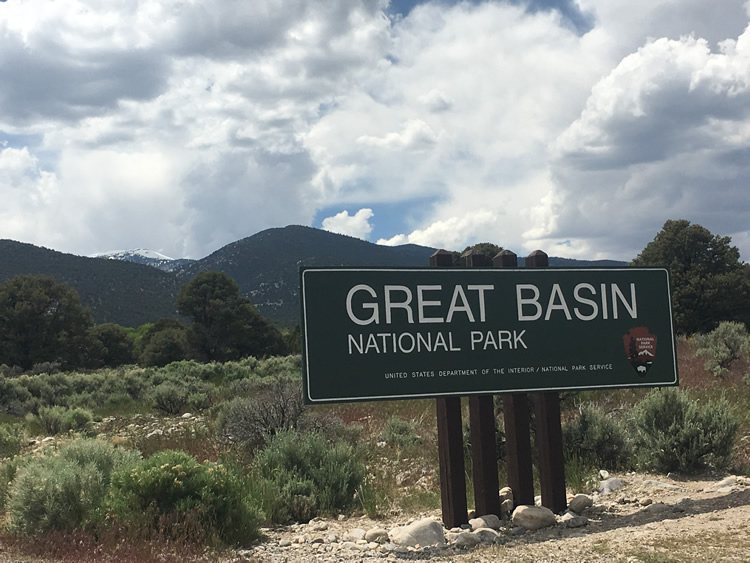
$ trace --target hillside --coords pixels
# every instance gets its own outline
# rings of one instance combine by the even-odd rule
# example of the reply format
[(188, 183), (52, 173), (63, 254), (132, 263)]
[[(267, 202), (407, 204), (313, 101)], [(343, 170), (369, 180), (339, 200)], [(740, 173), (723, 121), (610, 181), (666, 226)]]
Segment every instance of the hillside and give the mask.
[(45, 274), (71, 286), (79, 293), (83, 304), (91, 309), (96, 323), (114, 322), (121, 325), (133, 327), (165, 317), (176, 316), (174, 305), (179, 288), (175, 276), (152, 267), (125, 261), (83, 257), (59, 252), (25, 243), (8, 240), (0, 240), (0, 282), (22, 274)]
[[(134, 327), (166, 317), (175, 317), (174, 303), (180, 287), (200, 271), (222, 271), (236, 280), (243, 295), (249, 297), (263, 315), (281, 327), (294, 326), (299, 320), (298, 276), (299, 266), (426, 267), (435, 249), (411, 244), (393, 247), (379, 245), (351, 237), (303, 226), (289, 226), (269, 229), (227, 245), (202, 259), (194, 261), (143, 256), (149, 252), (141, 250), (112, 252), (99, 257), (87, 258), (9, 240), (0, 240), (0, 282), (20, 274), (46, 274), (72, 286), (80, 294), (83, 304), (91, 308), (97, 323), (111, 322)], [(622, 266), (627, 263), (614, 261), (589, 261), (550, 257), (551, 267)]]
[(248, 296), (262, 314), (281, 326), (290, 326), (296, 324), (299, 318), (298, 279), (299, 266), (426, 266), (434, 249), (415, 245), (406, 245), (395, 247), (382, 246), (355, 238), (304, 226), (289, 226), (282, 228), (272, 228), (227, 245), (203, 259), (185, 265), (175, 272), (182, 284), (201, 271), (223, 271), (236, 280), (243, 295)]

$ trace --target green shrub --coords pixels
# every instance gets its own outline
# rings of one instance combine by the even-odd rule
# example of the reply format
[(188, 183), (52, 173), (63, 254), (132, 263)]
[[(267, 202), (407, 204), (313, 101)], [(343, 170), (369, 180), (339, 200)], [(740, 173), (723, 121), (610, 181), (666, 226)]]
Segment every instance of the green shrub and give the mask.
[(566, 452), (564, 464), (564, 472), (566, 485), (574, 494), (582, 493), (586, 494), (594, 490), (598, 482), (598, 471), (601, 467), (593, 464), (590, 459), (582, 458), (577, 455)]
[(34, 364), (28, 372), (31, 375), (49, 374), (53, 374), (60, 373), (62, 364), (56, 361), (54, 362), (42, 362)]
[(745, 325), (739, 322), (721, 322), (718, 327), (708, 334), (695, 336), (695, 341), (697, 346), (696, 355), (706, 357), (705, 368), (719, 377), (726, 375), (732, 363), (743, 355), (750, 353), (750, 336)]
[(619, 469), (628, 465), (631, 455), (631, 449), (623, 424), (604, 413), (600, 408), (590, 404), (585, 404), (579, 410), (579, 414), (575, 420), (563, 426), (563, 440), (565, 457), (569, 460), (585, 460), (586, 464), (597, 465), (601, 468)]
[(131, 469), (119, 471), (113, 475), (109, 499), (111, 517), (128, 522), (135, 522), (145, 526), (148, 531), (176, 536), (185, 535), (184, 523), (197, 523), (199, 535), (210, 542), (217, 541), (226, 544), (247, 544), (258, 537), (262, 513), (252, 504), (246, 478), (238, 469), (218, 463), (201, 463), (183, 451), (165, 450), (155, 454)]
[(380, 435), (380, 439), (385, 442), (390, 446), (401, 449), (421, 443), (422, 440), (418, 433), (418, 424), (412, 420), (406, 420), (396, 416), (390, 416), (386, 421)]
[(70, 531), (84, 524), (97, 509), (104, 494), (104, 488), (100, 474), (92, 464), (82, 468), (65, 459), (56, 456), (38, 458), (17, 469), (15, 478), (9, 486), (7, 506), (8, 513), (7, 524), (9, 530), (29, 535), (48, 532), (55, 530)]
[(2, 423), (0, 426), (0, 458), (11, 458), (19, 454), (24, 436), (24, 432), (23, 425), (19, 424)]
[(271, 378), (253, 385), (251, 397), (238, 397), (226, 403), (217, 416), (217, 431), (223, 439), (253, 448), (264, 444), (268, 438), (283, 430), (297, 428), (303, 411), (301, 385), (299, 381), (286, 378)]
[(113, 446), (97, 440), (88, 439), (74, 441), (60, 449), (56, 455), (41, 457), (25, 458), (21, 463), (11, 464), (3, 469), (10, 481), (7, 493), (8, 528), (12, 531), (30, 535), (58, 530), (67, 532), (77, 528), (90, 526), (101, 522), (103, 517), (103, 504), (111, 474), (118, 469), (132, 467), (139, 459), (138, 453), (117, 449)]
[(365, 475), (365, 467), (359, 451), (349, 444), (342, 442), (329, 443), (319, 434), (314, 432), (302, 434), (292, 429), (279, 432), (271, 439), (266, 448), (259, 452), (254, 461), (253, 468), (258, 478), (265, 483), (261, 486), (273, 485), (278, 493), (273, 497), (273, 504), (265, 511), (274, 521), (283, 523), (289, 520), (307, 521), (319, 513), (327, 513), (349, 509), (355, 498), (355, 493), (361, 485)]
[(17, 379), (9, 379), (0, 375), (0, 411), (11, 415), (18, 416), (25, 414), (27, 411), (25, 407), (28, 402), (33, 398), (28, 389)]
[(79, 432), (84, 431), (89, 429), (93, 418), (91, 412), (82, 408), (77, 408), (71, 409), (61, 406), (54, 406), (50, 407), (39, 407), (37, 415), (27, 414), (27, 422), (39, 424), (41, 431), (49, 435), (56, 435), (70, 431)]
[(43, 433), (50, 435), (56, 435), (63, 432), (63, 418), (67, 410), (66, 408), (58, 405), (50, 407), (39, 407), (37, 415), (28, 414), (26, 419), (30, 422), (36, 422), (40, 427)]
[(255, 372), (260, 378), (275, 377), (290, 377), (301, 378), (302, 368), (301, 356), (297, 355), (291, 355), (287, 356), (271, 356), (259, 361), (255, 368)]
[(26, 456), (17, 456), (13, 458), (5, 461), (0, 464), (0, 510), (5, 511), (7, 504), (9, 487), (14, 479), (18, 469), (22, 465), (27, 462), (30, 457)]
[(640, 467), (665, 473), (671, 471), (690, 471), (709, 463), (717, 467), (723, 467), (728, 463), (739, 424), (732, 415), (727, 400), (698, 402), (675, 388), (654, 389), (632, 410), (630, 419), (636, 459)]
[(88, 465), (93, 465), (101, 475), (103, 484), (108, 487), (114, 470), (125, 470), (133, 467), (141, 461), (141, 456), (137, 451), (120, 448), (102, 440), (87, 438), (79, 438), (68, 443), (61, 447), (58, 453), (59, 457), (69, 461), (80, 467), (84, 467)]
[(187, 403), (189, 394), (187, 390), (177, 384), (169, 382), (159, 384), (153, 391), (152, 394), (153, 407), (158, 410), (166, 414), (175, 415), (180, 413)]
[(89, 430), (93, 420), (93, 415), (89, 410), (82, 408), (72, 408), (74, 409), (69, 409), (64, 413), (62, 421), (63, 427), (63, 431), (69, 431), (80, 432)]

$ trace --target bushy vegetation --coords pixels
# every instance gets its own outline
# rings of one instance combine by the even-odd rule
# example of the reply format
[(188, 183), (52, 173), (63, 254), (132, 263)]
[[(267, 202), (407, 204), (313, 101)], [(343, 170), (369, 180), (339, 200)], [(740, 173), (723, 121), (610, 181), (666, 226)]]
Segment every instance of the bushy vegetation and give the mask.
[(698, 335), (694, 338), (697, 347), (696, 355), (706, 357), (705, 369), (720, 377), (727, 374), (732, 363), (750, 352), (750, 334), (744, 324), (737, 322), (721, 322), (717, 328), (706, 334)]
[(285, 339), (277, 328), (260, 314), (248, 299), (240, 295), (237, 283), (224, 272), (200, 272), (181, 288), (174, 306), (181, 315), (193, 322), (188, 326), (176, 318), (164, 318), (136, 329), (126, 328), (112, 323), (94, 324), (91, 311), (83, 306), (77, 291), (49, 276), (37, 275), (20, 275), (0, 283), (0, 365), (6, 366), (0, 371), (19, 370), (32, 375), (66, 370), (114, 367), (136, 363), (148, 367), (161, 367), (176, 361), (191, 359), (206, 361), (234, 361), (251, 356), (262, 357), (288, 353), (291, 346), (298, 349), (298, 342), (293, 335)]
[(71, 431), (76, 432), (84, 432), (89, 429), (94, 417), (91, 412), (83, 408), (78, 407), (74, 408), (68, 408), (60, 406), (53, 406), (51, 407), (40, 407), (36, 415), (29, 413), (26, 418), (29, 423), (38, 425), (43, 432), (48, 435), (54, 435)]
[(207, 542), (234, 545), (246, 545), (258, 537), (262, 514), (250, 496), (247, 478), (239, 469), (220, 463), (201, 463), (185, 452), (166, 450), (154, 454), (134, 467), (122, 469), (114, 474), (107, 504), (110, 514), (147, 534), (166, 534), (170, 537), (183, 537), (193, 535)]
[(301, 433), (294, 430), (279, 431), (258, 454), (254, 460), (253, 469), (258, 478), (258, 495), (263, 498), (266, 515), (274, 522), (285, 523), (291, 520), (305, 522), (321, 513), (332, 513), (349, 509), (354, 504), (356, 492), (364, 480), (366, 471), (361, 452), (350, 444), (341, 441), (330, 443), (318, 432)]
[(296, 379), (275, 377), (253, 383), (248, 389), (249, 395), (234, 398), (223, 406), (217, 417), (217, 427), (219, 435), (226, 440), (246, 446), (252, 449), (263, 445), (267, 440), (283, 430), (294, 429), (298, 427), (303, 410), (301, 382)]
[(401, 449), (416, 445), (421, 442), (421, 438), (418, 433), (418, 425), (416, 421), (403, 419), (397, 416), (390, 416), (386, 421), (380, 434), (380, 439), (390, 446)]
[(24, 428), (22, 424), (14, 423), (2, 423), (0, 426), (0, 459), (12, 458), (20, 453), (21, 449), (21, 444), (24, 437)]
[(127, 469), (134, 465), (139, 457), (136, 453), (117, 449), (110, 445), (94, 440), (80, 440), (70, 444), (57, 454), (20, 460), (12, 465), (11, 480), (7, 490), (7, 526), (9, 530), (31, 535), (53, 531), (71, 531), (78, 528), (92, 527), (103, 520), (103, 503), (113, 471), (120, 468)]
[(628, 439), (628, 434), (621, 422), (608, 415), (600, 408), (592, 404), (586, 404), (579, 408), (578, 415), (574, 420), (563, 426), (563, 439), (565, 456), (567, 460), (584, 460), (589, 464), (609, 469), (619, 469), (625, 467), (629, 463), (631, 454), (631, 445)]
[(731, 413), (726, 399), (699, 402), (685, 393), (673, 388), (653, 390), (635, 406), (630, 415), (630, 425), (637, 464), (641, 468), (665, 473), (671, 471), (690, 471), (701, 467), (709, 462), (716, 467), (725, 467), (729, 461), (739, 423)]
[(252, 395), (278, 377), (295, 380), (295, 390), (299, 389), (301, 367), (298, 356), (262, 359), (248, 358), (235, 362), (203, 364), (193, 361), (179, 361), (160, 368), (122, 367), (87, 373), (76, 372), (44, 373), (32, 376), (27, 374), (14, 377), (0, 375), (0, 413), (21, 417), (30, 413), (30, 420), (35, 421), (49, 434), (84, 430), (91, 414), (130, 407), (156, 411), (170, 415), (178, 414), (188, 409), (194, 412), (206, 411), (221, 401), (234, 397)]

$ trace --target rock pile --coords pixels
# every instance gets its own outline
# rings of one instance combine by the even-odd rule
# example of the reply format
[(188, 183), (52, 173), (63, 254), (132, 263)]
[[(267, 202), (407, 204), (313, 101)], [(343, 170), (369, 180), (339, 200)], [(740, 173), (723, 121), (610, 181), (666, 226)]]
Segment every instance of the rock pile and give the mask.
[(450, 556), (451, 552), (463, 552), (476, 546), (503, 545), (514, 536), (522, 535), (528, 530), (537, 530), (545, 527), (558, 526), (567, 528), (585, 526), (589, 520), (580, 513), (593, 505), (593, 498), (587, 495), (577, 495), (570, 499), (571, 508), (561, 516), (556, 515), (546, 508), (538, 506), (513, 506), (512, 490), (505, 488), (500, 492), (503, 510), (501, 515), (488, 514), (469, 519), (468, 524), (447, 530), (436, 517), (422, 517), (388, 530), (382, 527), (365, 528), (359, 527), (346, 528), (340, 521), (313, 520), (306, 524), (295, 524), (287, 528), (291, 533), (274, 539), (274, 530), (264, 530), (270, 540), (242, 553), (252, 561), (344, 561), (354, 556), (359, 561), (400, 561), (406, 558), (428, 558), (434, 555)]

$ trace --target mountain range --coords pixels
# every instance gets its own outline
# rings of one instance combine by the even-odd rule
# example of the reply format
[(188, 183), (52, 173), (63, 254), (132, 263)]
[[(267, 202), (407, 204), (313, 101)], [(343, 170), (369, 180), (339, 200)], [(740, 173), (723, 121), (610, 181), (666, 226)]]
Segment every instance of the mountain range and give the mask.
[[(20, 274), (48, 274), (78, 290), (84, 305), (90, 307), (96, 323), (112, 322), (125, 326), (135, 327), (166, 317), (178, 317), (174, 305), (180, 286), (202, 271), (223, 271), (238, 283), (241, 293), (249, 298), (262, 314), (280, 326), (292, 326), (299, 321), (298, 274), (300, 266), (420, 267), (428, 265), (429, 257), (437, 249), (411, 244), (392, 247), (378, 245), (355, 238), (309, 227), (293, 226), (269, 229), (229, 244), (200, 260), (174, 259), (143, 249), (107, 253), (93, 257), (81, 257), (11, 240), (0, 240), (0, 282)], [(602, 266), (623, 266), (627, 263), (618, 261), (588, 261), (550, 257), (550, 267)]]

